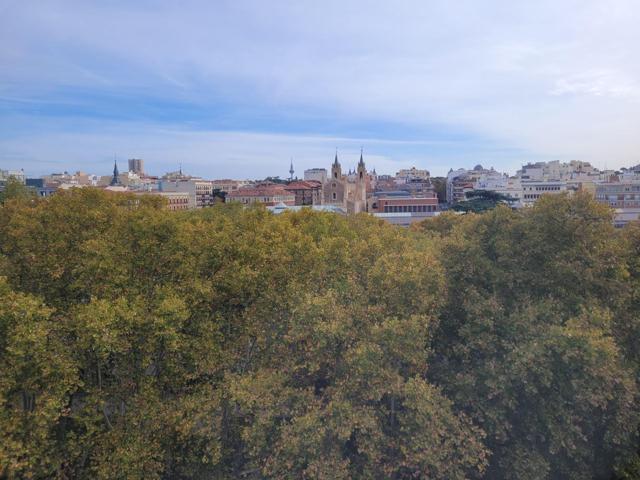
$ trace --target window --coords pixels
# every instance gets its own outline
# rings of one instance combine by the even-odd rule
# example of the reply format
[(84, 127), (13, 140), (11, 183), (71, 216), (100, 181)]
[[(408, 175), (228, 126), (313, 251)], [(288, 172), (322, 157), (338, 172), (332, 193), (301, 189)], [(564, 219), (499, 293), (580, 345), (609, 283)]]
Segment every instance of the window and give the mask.
[(332, 195), (333, 200), (336, 200), (337, 196), (335, 192), (333, 192)]

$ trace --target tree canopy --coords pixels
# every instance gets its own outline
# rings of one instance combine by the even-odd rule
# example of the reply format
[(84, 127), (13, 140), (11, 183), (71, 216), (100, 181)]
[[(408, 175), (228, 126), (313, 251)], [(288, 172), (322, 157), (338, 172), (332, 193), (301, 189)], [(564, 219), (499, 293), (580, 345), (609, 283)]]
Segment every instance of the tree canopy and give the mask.
[(466, 213), (470, 212), (475, 213), (481, 213), (495, 208), (499, 205), (510, 205), (516, 200), (510, 196), (489, 190), (473, 190), (465, 193), (465, 200), (457, 202), (452, 206), (452, 210)]
[(481, 215), (444, 214), (410, 229), (397, 228), (365, 215), (347, 216), (305, 211), (273, 215), (263, 209), (226, 205), (195, 211), (169, 213), (157, 199), (74, 188), (46, 199), (11, 198), (0, 209), (0, 478), (264, 478), (495, 479), (634, 478), (638, 471), (637, 401), (640, 277), (640, 229), (613, 230), (610, 211), (585, 195), (543, 197), (534, 208), (519, 212), (500, 206)]

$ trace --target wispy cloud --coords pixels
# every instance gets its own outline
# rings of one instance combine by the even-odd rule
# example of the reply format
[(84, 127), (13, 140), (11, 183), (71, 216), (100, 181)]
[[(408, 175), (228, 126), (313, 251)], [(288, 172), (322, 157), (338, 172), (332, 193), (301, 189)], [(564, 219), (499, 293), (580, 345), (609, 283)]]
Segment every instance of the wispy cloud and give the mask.
[(554, 95), (591, 95), (625, 99), (635, 101), (640, 100), (640, 83), (619, 72), (610, 70), (596, 70), (573, 75), (567, 78), (561, 78), (556, 81), (556, 87), (550, 92)]
[(448, 161), (453, 157), (457, 163), (477, 163), (480, 157), (488, 161), (505, 162), (522, 152), (477, 146), (471, 148), (465, 141), (445, 140), (428, 141), (290, 134), (272, 134), (248, 132), (185, 129), (179, 126), (123, 125), (119, 123), (101, 122), (105, 126), (99, 133), (91, 126), (84, 132), (70, 132), (65, 127), (52, 133), (29, 134), (28, 141), (22, 134), (0, 140), (0, 163), (22, 160), (28, 163), (35, 174), (45, 173), (51, 170), (71, 169), (71, 165), (84, 170), (92, 168), (98, 173), (108, 173), (112, 167), (114, 153), (124, 163), (127, 156), (154, 159), (148, 166), (150, 173), (158, 174), (175, 169), (179, 163), (191, 173), (217, 178), (233, 176), (244, 178), (261, 178), (270, 175), (286, 176), (292, 158), (299, 177), (306, 168), (330, 166), (336, 147), (344, 168), (355, 168), (360, 154), (360, 148), (365, 146), (365, 158), (369, 168), (376, 168), (378, 172), (394, 172), (399, 169), (419, 165), (428, 165), (436, 174), (443, 174), (449, 167)]
[[(357, 1), (294, 2), (230, 1), (148, 2), (53, 0), (34, 7), (26, 2), (7, 2), (0, 22), (0, 125), (10, 132), (0, 137), (0, 149), (12, 148), (13, 154), (0, 156), (0, 162), (32, 165), (55, 158), (95, 158), (105, 149), (103, 128), (121, 124), (109, 137), (114, 146), (126, 148), (137, 125), (152, 160), (178, 162), (178, 156), (205, 159), (205, 148), (228, 150), (236, 132), (243, 131), (247, 142), (256, 142), (251, 165), (266, 165), (279, 156), (318, 159), (331, 154), (335, 137), (368, 144), (372, 156), (418, 163), (430, 169), (482, 161), (513, 171), (521, 161), (536, 158), (583, 158), (602, 166), (640, 161), (640, 138), (632, 125), (640, 125), (639, 84), (640, 6), (635, 0), (539, 2), (412, 0), (392, 3)], [(227, 175), (244, 176), (244, 164), (210, 158)], [(154, 133), (163, 125), (193, 136), (169, 135), (174, 144)], [(198, 141), (202, 131), (219, 132), (204, 144)], [(261, 135), (273, 136), (291, 143), (265, 142)], [(64, 144), (65, 135), (73, 135), (77, 148)], [(451, 148), (433, 148), (438, 141), (455, 143)], [(121, 155), (138, 155), (134, 149)]]

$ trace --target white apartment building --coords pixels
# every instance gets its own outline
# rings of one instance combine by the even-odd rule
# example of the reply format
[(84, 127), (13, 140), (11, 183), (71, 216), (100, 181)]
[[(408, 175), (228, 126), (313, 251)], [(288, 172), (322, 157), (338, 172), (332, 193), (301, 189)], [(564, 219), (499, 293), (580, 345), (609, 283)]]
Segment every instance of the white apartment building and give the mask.
[(5, 181), (9, 179), (9, 178), (13, 178), (21, 182), (21, 183), (25, 183), (26, 179), (26, 174), (25, 176), (24, 170), (4, 170), (0, 169), (0, 181)]
[(477, 165), (471, 170), (464, 169), (450, 170), (447, 176), (446, 193), (446, 197), (447, 203), (451, 204), (465, 200), (466, 193), (475, 189), (478, 181), (489, 181), (493, 180), (498, 181), (502, 180), (503, 174), (493, 169), (484, 169), (481, 165)]
[(567, 182), (563, 180), (553, 181), (549, 181), (521, 180), (522, 190), (522, 206), (531, 206), (541, 197), (546, 194), (559, 194), (567, 192), (571, 193), (575, 191), (575, 189), (568, 186)]
[(539, 162), (525, 165), (517, 172), (516, 176), (524, 180), (544, 181), (549, 180), (558, 180), (567, 179), (577, 174), (592, 175), (598, 175), (599, 171), (588, 162), (573, 160), (567, 163), (562, 163), (557, 160), (546, 162)]
[(511, 177), (504, 173), (501, 177), (487, 177), (479, 179), (474, 185), (474, 190), (483, 190), (492, 191), (506, 196), (514, 200), (511, 205), (516, 208), (524, 207), (524, 193), (522, 184), (519, 178)]

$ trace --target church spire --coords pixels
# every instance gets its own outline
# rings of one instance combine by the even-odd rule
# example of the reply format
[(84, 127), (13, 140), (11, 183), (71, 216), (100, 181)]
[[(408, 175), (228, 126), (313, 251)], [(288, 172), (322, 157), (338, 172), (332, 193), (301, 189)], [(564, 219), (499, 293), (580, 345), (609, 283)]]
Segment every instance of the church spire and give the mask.
[(120, 185), (119, 174), (117, 163), (115, 156), (114, 157), (114, 164), (113, 175), (109, 186), (113, 186)]
[(360, 159), (358, 163), (357, 170), (358, 176), (360, 180), (364, 180), (366, 173), (366, 169), (365, 164), (363, 158), (363, 150), (361, 147), (361, 152)]
[(342, 177), (341, 168), (340, 164), (338, 160), (337, 147), (336, 149), (335, 159), (334, 161), (331, 168), (331, 175), (334, 180), (341, 179)]

